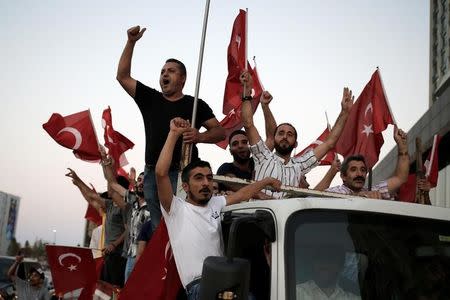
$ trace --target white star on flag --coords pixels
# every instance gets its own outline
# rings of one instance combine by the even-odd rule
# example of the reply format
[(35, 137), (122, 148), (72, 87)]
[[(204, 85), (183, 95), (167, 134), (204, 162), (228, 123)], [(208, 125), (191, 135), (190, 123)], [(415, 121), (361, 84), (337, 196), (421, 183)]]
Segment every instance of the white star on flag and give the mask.
[(366, 125), (362, 125), (364, 126), (364, 130), (360, 133), (365, 133), (367, 137), (368, 137), (370, 133), (373, 133), (372, 126), (372, 124), (371, 124), (367, 126)]
[(71, 272), (77, 270), (77, 266), (72, 264), (71, 264), (68, 268)]

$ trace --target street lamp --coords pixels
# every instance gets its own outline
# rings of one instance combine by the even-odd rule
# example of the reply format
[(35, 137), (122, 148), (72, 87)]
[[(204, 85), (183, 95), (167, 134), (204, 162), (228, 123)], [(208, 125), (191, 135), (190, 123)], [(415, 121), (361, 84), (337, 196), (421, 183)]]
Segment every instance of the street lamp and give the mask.
[(56, 242), (56, 229), (51, 230), (53, 231), (53, 243), (55, 246)]

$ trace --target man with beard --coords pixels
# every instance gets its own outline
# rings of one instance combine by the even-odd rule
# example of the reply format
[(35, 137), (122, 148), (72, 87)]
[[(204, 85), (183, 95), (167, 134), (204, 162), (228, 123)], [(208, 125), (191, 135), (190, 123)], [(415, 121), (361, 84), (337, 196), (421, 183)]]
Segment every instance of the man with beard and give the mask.
[(346, 158), (342, 164), (340, 172), (343, 183), (342, 185), (329, 188), (324, 191), (353, 195), (357, 195), (370, 198), (390, 200), (392, 197), (392, 193), (399, 189), (401, 185), (407, 181), (409, 170), (409, 160), (407, 142), (407, 137), (406, 133), (396, 127), (394, 128), (394, 139), (398, 148), (398, 156), (396, 169), (394, 175), (388, 179), (381, 182), (371, 188), (370, 192), (364, 187), (367, 174), (368, 171), (365, 162), (364, 156), (360, 155), (353, 155)]
[(170, 182), (169, 171), (176, 142), (185, 131), (189, 123), (181, 118), (174, 118), (170, 124), (170, 131), (160, 155), (155, 169), (158, 192), (164, 218), (167, 226), (169, 237), (180, 278), (190, 300), (199, 299), (200, 279), (204, 259), (209, 256), (223, 256), (223, 245), (221, 233), (221, 224), (220, 211), (224, 206), (248, 200), (252, 195), (266, 186), (271, 186), (278, 191), (282, 183), (274, 178), (267, 178), (249, 185), (228, 196), (212, 196), (213, 184), (213, 174), (209, 163), (204, 161), (193, 161), (182, 170), (182, 186), (187, 195), (185, 200), (174, 195), (174, 190)]
[(245, 131), (241, 130), (235, 130), (230, 134), (229, 139), (229, 150), (233, 158), (233, 162), (229, 163), (225, 163), (220, 166), (217, 172), (217, 175), (222, 175), (232, 177), (234, 177), (251, 180), (254, 169), (254, 163), (250, 156), (250, 152), (248, 143), (248, 139)]
[[(192, 117), (194, 97), (183, 94), (183, 89), (186, 79), (186, 68), (181, 61), (174, 59), (168, 59), (161, 70), (159, 81), (162, 93), (145, 85), (131, 77), (131, 62), (134, 48), (137, 41), (143, 36), (145, 29), (135, 25), (127, 31), (128, 40), (120, 58), (117, 73), (117, 79), (126, 92), (133, 97), (141, 112), (143, 117), (146, 137), (144, 193), (147, 204), (150, 210), (153, 230), (158, 226), (161, 216), (160, 205), (156, 190), (155, 171), (155, 165), (169, 131), (169, 125), (171, 118), (180, 117), (188, 121)], [(225, 132), (215, 117), (211, 109), (205, 101), (198, 98), (195, 128), (189, 128), (183, 135), (183, 142), (193, 144), (192, 151), (192, 160), (198, 159), (198, 151), (195, 144), (200, 143), (217, 143), (225, 138)], [(177, 142), (171, 164), (170, 175), (172, 186), (176, 188), (178, 173), (180, 166), (182, 139)], [(205, 132), (198, 131), (202, 126), (206, 128)]]
[[(252, 97), (250, 96), (253, 84), (251, 76), (246, 70), (240, 77), (245, 93), (242, 99), (242, 119), (250, 144), (250, 150), (253, 156), (255, 163), (255, 179), (257, 180), (268, 177), (278, 178), (282, 184), (295, 187), (299, 186), (302, 174), (306, 174), (314, 167), (318, 165), (321, 158), (330, 150), (334, 147), (341, 133), (350, 112), (354, 98), (350, 89), (344, 88), (341, 106), (341, 111), (326, 141), (312, 150), (308, 151), (300, 157), (291, 157), (291, 153), (297, 145), (297, 130), (289, 123), (282, 123), (277, 126), (274, 135), (274, 143), (275, 153), (263, 142), (253, 122), (253, 112), (251, 102)], [(284, 193), (263, 190), (270, 196), (276, 198), (282, 198)]]

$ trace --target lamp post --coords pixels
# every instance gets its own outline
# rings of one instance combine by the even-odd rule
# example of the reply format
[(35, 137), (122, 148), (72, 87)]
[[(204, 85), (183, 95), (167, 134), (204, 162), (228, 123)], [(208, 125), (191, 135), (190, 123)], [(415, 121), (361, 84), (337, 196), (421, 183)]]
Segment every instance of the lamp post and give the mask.
[(53, 243), (55, 246), (56, 242), (56, 229), (51, 230), (53, 231)]

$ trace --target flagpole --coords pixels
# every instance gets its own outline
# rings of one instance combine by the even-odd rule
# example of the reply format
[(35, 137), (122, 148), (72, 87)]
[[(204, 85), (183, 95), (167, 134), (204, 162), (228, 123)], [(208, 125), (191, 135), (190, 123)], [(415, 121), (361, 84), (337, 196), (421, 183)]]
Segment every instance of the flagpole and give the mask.
[(429, 166), (426, 171), (425, 177), (428, 178), (430, 174), (431, 168), (433, 164), (435, 149), (436, 144), (437, 140), (437, 135), (434, 135), (432, 147), (430, 157), (430, 161)]
[(394, 116), (388, 99), (384, 86), (380, 70), (378, 66), (377, 65), (377, 70), (379, 75), (380, 81), (382, 87), (383, 93), (385, 97), (387, 106), (388, 106), (389, 111), (393, 120), (394, 126), (397, 126), (397, 123)]
[[(210, 0), (207, 0), (206, 3), (204, 15), (203, 26), (199, 56), (199, 60), (198, 64), (195, 91), (193, 109), (191, 121), (191, 128), (195, 128), (197, 108), (199, 91), (201, 75), (203, 59), (204, 50), (206, 35), (207, 26), (209, 10)], [(186, 166), (190, 162), (192, 154), (192, 144), (187, 145), (183, 143), (182, 160), (182, 167)]]
[[(98, 138), (96, 131), (96, 130), (91, 114), (90, 109), (88, 109), (89, 116), (92, 126), (93, 126), (94, 134), (97, 144), (98, 145), (100, 144)], [(100, 151), (99, 152), (100, 154)]]
[[(245, 21), (245, 37), (244, 41), (245, 49), (245, 58), (244, 56), (245, 62), (245, 66), (244, 70), (247, 71), (248, 69), (248, 49), (247, 45), (248, 41), (248, 19), (248, 8), (246, 8)], [(247, 84), (245, 83), (244, 82), (243, 91), (243, 97), (247, 96), (246, 95), (247, 88)]]
[(328, 130), (331, 132), (331, 126), (329, 122), (329, 118), (328, 117), (327, 112), (325, 109), (325, 113), (327, 125)]

